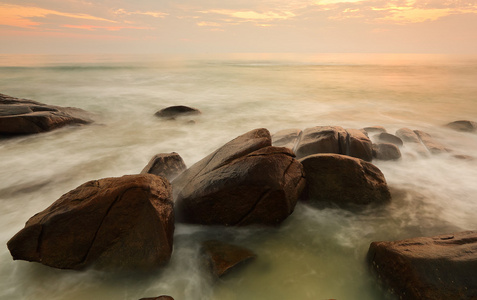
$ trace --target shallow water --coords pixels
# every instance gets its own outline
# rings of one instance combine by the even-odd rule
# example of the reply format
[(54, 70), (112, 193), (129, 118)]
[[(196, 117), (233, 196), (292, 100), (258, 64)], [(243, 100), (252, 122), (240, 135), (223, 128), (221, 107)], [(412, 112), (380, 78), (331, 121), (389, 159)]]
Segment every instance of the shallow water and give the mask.
[[(168, 294), (178, 299), (394, 299), (379, 287), (365, 266), (365, 256), (370, 243), (377, 240), (391, 240), (477, 229), (477, 184), (477, 161), (458, 160), (453, 154), (464, 154), (477, 157), (477, 134), (454, 132), (441, 125), (460, 119), (477, 120), (477, 56), (409, 55), (318, 55), (239, 54), (212, 56), (26, 56), (0, 55), (0, 93), (56, 105), (79, 107), (95, 113), (95, 125), (65, 128), (48, 133), (0, 141), (1, 166), (0, 173), (0, 252), (0, 299), (136, 299)], [(338, 125), (350, 129), (382, 124), (391, 133), (402, 127), (425, 130), (454, 153), (421, 158), (409, 147), (402, 149), (403, 160), (395, 162), (374, 161), (383, 172), (392, 191), (393, 201), (389, 205), (355, 213), (334, 209), (321, 210), (300, 204), (280, 228), (225, 228), (176, 225), (174, 256), (167, 267), (154, 273), (111, 274), (95, 271), (78, 272), (52, 269), (38, 264), (12, 260), (5, 244), (32, 215), (44, 209), (63, 194), (89, 180), (138, 173), (155, 153), (178, 152), (189, 166), (233, 138), (251, 129), (265, 127), (273, 133), (281, 129), (310, 127), (318, 125)], [(200, 241), (211, 238), (233, 242), (249, 248), (259, 256), (254, 262), (218, 281), (209, 277), (202, 266), (198, 250)], [(180, 104), (197, 107), (204, 113), (191, 124), (188, 120), (162, 121), (153, 116), (156, 111), (167, 106)]]

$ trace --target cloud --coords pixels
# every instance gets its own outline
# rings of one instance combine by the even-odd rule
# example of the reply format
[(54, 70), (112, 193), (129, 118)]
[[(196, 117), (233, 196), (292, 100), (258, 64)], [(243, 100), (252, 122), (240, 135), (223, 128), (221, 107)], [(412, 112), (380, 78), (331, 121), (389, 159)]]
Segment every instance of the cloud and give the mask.
[(124, 29), (152, 29), (148, 27), (128, 26), (106, 26), (86, 25), (70, 25), (66, 24), (68, 25), (63, 25), (60, 27), (76, 29), (81, 29), (90, 31), (94, 31), (97, 29), (101, 29), (109, 31), (118, 31)]
[(119, 9), (114, 12), (117, 15), (129, 15), (127, 16), (134, 15), (143, 15), (150, 16), (156, 18), (163, 18), (169, 15), (170, 14), (158, 11), (145, 11), (147, 12), (139, 11), (127, 11), (124, 9)]
[(263, 12), (259, 12), (251, 10), (246, 11), (238, 10), (216, 9), (218, 10), (199, 11), (202, 13), (207, 14), (215, 14), (222, 15), (237, 19), (248, 21), (261, 21), (286, 20), (292, 18), (296, 16), (293, 12), (289, 11), (273, 12), (274, 11)]
[(63, 17), (78, 19), (100, 21), (105, 22), (116, 23), (116, 21), (111, 20), (103, 18), (97, 17), (87, 14), (67, 13), (53, 10), (30, 6), (24, 6), (8, 4), (4, 4), (0, 3), (0, 25), (4, 25), (16, 27), (27, 28), (34, 28), (42, 23), (31, 20), (37, 18), (45, 18), (50, 15), (62, 16)]

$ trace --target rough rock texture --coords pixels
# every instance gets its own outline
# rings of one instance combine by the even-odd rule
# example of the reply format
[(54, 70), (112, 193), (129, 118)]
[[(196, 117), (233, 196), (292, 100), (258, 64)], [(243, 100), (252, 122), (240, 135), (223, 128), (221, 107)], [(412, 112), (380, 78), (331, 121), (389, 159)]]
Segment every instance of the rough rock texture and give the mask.
[(401, 153), (399, 149), (399, 147), (394, 144), (388, 143), (381, 143), (377, 144), (373, 144), (373, 155), (376, 159), (381, 160), (397, 160), (401, 158)]
[(6, 136), (38, 133), (45, 132), (68, 125), (79, 124), (87, 124), (92, 122), (87, 112), (77, 108), (53, 106), (30, 100), (15, 98), (0, 93), (0, 135), (8, 135)]
[(182, 158), (175, 152), (170, 153), (163, 153), (155, 155), (141, 172), (142, 175), (147, 173), (162, 176), (171, 181), (180, 174), (187, 168)]
[(477, 231), (469, 231), (432, 237), (422, 237), (390, 242), (373, 242), (370, 246), (368, 254), (368, 262), (371, 268), (377, 275), (382, 283), (402, 299), (417, 300), (448, 300), (477, 299)]
[(414, 131), (424, 145), (428, 150), (430, 153), (434, 154), (438, 154), (448, 152), (448, 151), (445, 146), (444, 146), (438, 142), (434, 139), (429, 134), (419, 130), (414, 130)]
[(290, 149), (294, 149), (294, 147), (301, 133), (301, 129), (285, 129), (287, 130), (282, 130), (272, 135), (272, 145), (278, 147), (285, 147)]
[(292, 213), (305, 182), (303, 176), (303, 166), (294, 159), (294, 154), (287, 148), (272, 147), (270, 133), (265, 129), (256, 129), (238, 137), (223, 146), (185, 171), (173, 181), (177, 218), (183, 222), (203, 224), (230, 225), (247, 225), (252, 224), (277, 225)]
[(163, 118), (173, 119), (177, 117), (182, 116), (197, 115), (202, 113), (199, 109), (193, 108), (186, 106), (178, 105), (180, 106), (173, 106), (165, 108), (160, 110), (155, 113), (155, 116)]
[(306, 186), (302, 196), (303, 200), (316, 205), (322, 205), (333, 204), (345, 208), (366, 205), (376, 203), (376, 204), (388, 202), (391, 198), (389, 190), (384, 176), (378, 168), (372, 164), (363, 160), (342, 155), (334, 154), (318, 154), (309, 156), (299, 160), (304, 166), (306, 177)]
[(302, 158), (312, 154), (325, 153), (332, 153), (346, 155), (363, 159), (367, 161), (372, 161), (372, 144), (368, 137), (362, 132), (356, 129), (348, 129), (346, 130), (338, 126), (317, 126), (315, 127), (306, 129), (302, 132), (298, 141), (294, 149), (297, 158)]
[(382, 132), (384, 133), (380, 133), (378, 136), (379, 141), (385, 143), (390, 143), (395, 145), (399, 147), (403, 146), (403, 143), (402, 139), (392, 134), (388, 134), (390, 133)]
[(218, 277), (221, 277), (225, 275), (235, 268), (255, 258), (256, 256), (253, 252), (248, 249), (239, 246), (218, 241), (214, 240), (204, 241), (202, 245), (202, 250), (207, 259), (207, 263), (213, 274)]
[(142, 298), (138, 300), (173, 300), (175, 299), (170, 296), (163, 295), (161, 296), (150, 298)]
[(48, 208), (30, 218), (23, 229), (16, 234), (7, 244), (14, 259), (39, 262), (48, 266), (65, 269), (80, 269), (93, 265), (98, 268), (110, 270), (121, 269), (151, 269), (167, 263), (172, 252), (174, 224), (173, 203), (171, 197), (171, 187), (167, 180), (155, 175), (146, 174), (125, 176), (118, 178), (107, 178), (88, 182), (62, 196)]
[(455, 121), (447, 124), (446, 126), (450, 128), (458, 131), (469, 132), (476, 132), (477, 130), (477, 122), (466, 120), (458, 120), (460, 121)]

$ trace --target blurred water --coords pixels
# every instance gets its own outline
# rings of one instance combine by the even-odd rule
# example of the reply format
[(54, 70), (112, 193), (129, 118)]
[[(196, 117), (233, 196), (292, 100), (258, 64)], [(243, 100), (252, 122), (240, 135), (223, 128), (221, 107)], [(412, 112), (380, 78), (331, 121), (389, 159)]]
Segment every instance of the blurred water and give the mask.
[[(448, 122), (461, 119), (477, 120), (477, 57), (430, 55), (317, 55), (240, 54), (212, 56), (31, 56), (0, 55), (0, 93), (56, 105), (79, 107), (95, 113), (96, 123), (90, 126), (66, 128), (43, 134), (0, 141), (0, 204), (0, 299), (136, 299), (168, 294), (178, 299), (393, 299), (380, 289), (367, 271), (364, 260), (369, 244), (376, 240), (388, 240), (476, 229), (477, 161), (458, 160), (451, 154), (423, 158), (413, 157), (412, 149), (404, 148), (405, 159), (397, 162), (374, 162), (383, 172), (392, 190), (393, 203), (356, 214), (334, 209), (320, 210), (300, 205), (280, 228), (209, 228), (179, 224), (176, 229), (174, 254), (168, 267), (151, 274), (109, 274), (96, 271), (78, 272), (51, 269), (38, 264), (12, 260), (5, 244), (32, 215), (44, 209), (63, 194), (89, 180), (138, 173), (155, 153), (177, 151), (189, 166), (231, 139), (251, 129), (264, 127), (273, 132), (289, 128), (304, 128), (319, 125), (337, 125), (352, 129), (381, 124), (392, 133), (402, 127), (424, 130), (457, 153), (477, 157), (477, 134), (453, 132), (441, 126)], [(198, 251), (200, 240), (216, 238), (240, 244), (253, 250), (258, 256), (256, 262), (220, 281), (212, 280), (203, 269)], [(191, 124), (188, 120), (162, 121), (153, 116), (156, 111), (167, 106), (180, 104), (197, 107), (204, 113)]]

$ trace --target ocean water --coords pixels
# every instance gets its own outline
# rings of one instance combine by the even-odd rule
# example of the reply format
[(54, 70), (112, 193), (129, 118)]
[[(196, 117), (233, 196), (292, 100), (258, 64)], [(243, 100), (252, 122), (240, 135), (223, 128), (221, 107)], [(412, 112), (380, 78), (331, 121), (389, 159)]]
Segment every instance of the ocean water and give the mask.
[[(287, 299), (394, 299), (386, 289), (381, 288), (366, 267), (365, 257), (371, 241), (391, 240), (477, 229), (477, 134), (457, 132), (442, 126), (448, 122), (464, 119), (477, 121), (477, 56), (416, 55), (400, 54), (231, 54), (186, 56), (160, 55), (137, 56), (77, 55), (54, 56), (28, 55), (0, 55), (0, 93), (54, 105), (79, 107), (94, 113), (95, 123), (87, 126), (66, 128), (43, 134), (0, 140), (0, 299), (136, 299), (167, 294), (178, 300)], [(403, 160), (390, 162), (373, 161), (384, 173), (394, 200), (388, 205), (355, 213), (337, 209), (320, 209), (298, 204), (293, 214), (278, 228), (234, 228), (206, 227), (176, 224), (174, 253), (168, 266), (156, 272), (114, 274), (91, 270), (82, 272), (52, 269), (39, 264), (12, 260), (6, 244), (31, 216), (47, 207), (63, 194), (89, 180), (139, 173), (153, 154), (177, 151), (189, 166), (235, 137), (252, 129), (264, 127), (273, 133), (283, 129), (312, 127), (318, 125), (336, 125), (348, 128), (360, 128), (377, 125), (383, 126), (391, 133), (402, 127), (426, 131), (453, 152), (421, 158), (409, 147), (402, 148)], [(258, 254), (256, 261), (219, 280), (214, 280), (204, 269), (199, 251), (200, 242), (212, 238), (243, 245)], [(190, 105), (203, 111), (192, 123), (188, 120), (164, 121), (153, 116), (156, 111), (171, 105)], [(454, 154), (472, 155), (476, 160), (457, 159)]]

